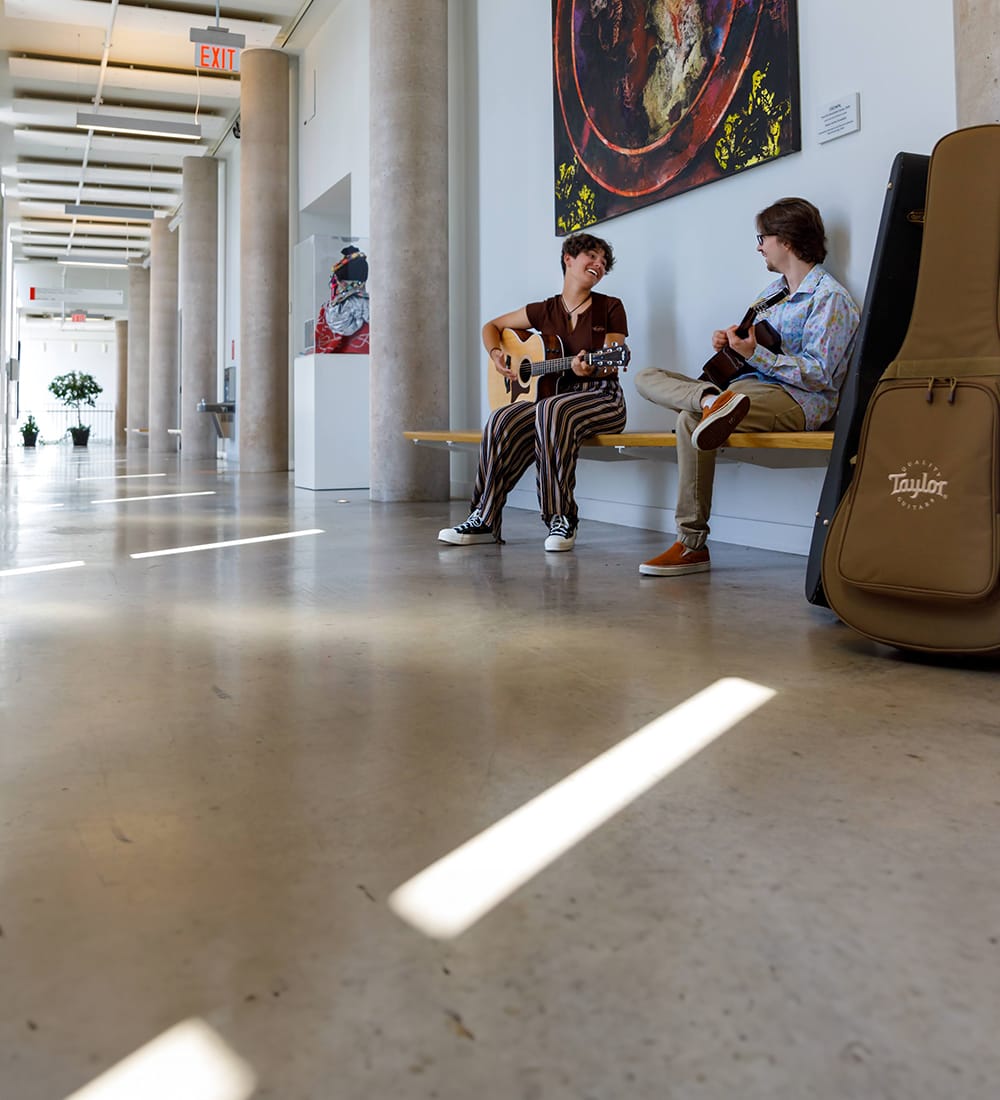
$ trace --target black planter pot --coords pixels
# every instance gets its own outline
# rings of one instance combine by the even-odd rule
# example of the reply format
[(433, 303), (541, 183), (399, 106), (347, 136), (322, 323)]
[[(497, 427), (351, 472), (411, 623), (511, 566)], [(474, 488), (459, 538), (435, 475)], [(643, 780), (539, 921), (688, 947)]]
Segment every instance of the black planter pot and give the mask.
[(24, 447), (29, 448), (34, 448), (36, 445), (38, 433), (34, 433), (22, 432), (23, 442)]
[(72, 437), (74, 446), (87, 446), (90, 431), (90, 427), (70, 427), (69, 430)]

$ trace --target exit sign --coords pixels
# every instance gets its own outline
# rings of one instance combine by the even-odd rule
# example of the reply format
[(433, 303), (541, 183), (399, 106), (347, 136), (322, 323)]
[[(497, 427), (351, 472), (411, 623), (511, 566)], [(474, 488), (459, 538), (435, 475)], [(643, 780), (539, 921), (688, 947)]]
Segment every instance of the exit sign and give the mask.
[(240, 71), (240, 49), (233, 47), (214, 45), (206, 43), (195, 43), (195, 68), (236, 73)]
[(79, 323), (86, 322), (87, 318), (87, 314), (84, 312), (75, 312), (71, 314), (71, 321)]

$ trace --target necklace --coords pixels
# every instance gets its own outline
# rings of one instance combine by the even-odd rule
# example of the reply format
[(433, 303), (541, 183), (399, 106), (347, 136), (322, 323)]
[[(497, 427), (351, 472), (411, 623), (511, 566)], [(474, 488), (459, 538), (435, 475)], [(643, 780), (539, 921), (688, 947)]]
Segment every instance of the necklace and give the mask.
[(561, 302), (568, 316), (572, 317), (578, 311), (591, 300), (591, 296), (589, 295), (574, 308), (570, 309), (567, 304), (564, 297), (560, 295)]

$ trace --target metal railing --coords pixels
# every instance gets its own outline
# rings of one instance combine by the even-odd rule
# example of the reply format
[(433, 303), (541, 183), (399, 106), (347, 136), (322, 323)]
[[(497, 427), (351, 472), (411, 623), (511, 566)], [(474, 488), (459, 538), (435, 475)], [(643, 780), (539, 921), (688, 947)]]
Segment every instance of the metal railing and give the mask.
[(80, 422), (90, 427), (89, 442), (104, 443), (113, 443), (115, 412), (114, 407), (82, 407), (79, 421), (76, 411), (62, 406), (53, 406), (45, 409), (43, 415), (39, 417), (42, 440), (49, 444), (65, 441), (71, 443), (68, 429)]

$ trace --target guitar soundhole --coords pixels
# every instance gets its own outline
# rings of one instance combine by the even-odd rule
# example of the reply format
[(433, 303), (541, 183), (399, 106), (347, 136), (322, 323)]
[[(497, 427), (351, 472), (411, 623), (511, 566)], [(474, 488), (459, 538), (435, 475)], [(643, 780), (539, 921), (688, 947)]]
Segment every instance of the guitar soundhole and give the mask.
[(518, 378), (521, 385), (528, 386), (531, 380), (531, 370), (532, 364), (531, 360), (522, 360), (518, 367)]

